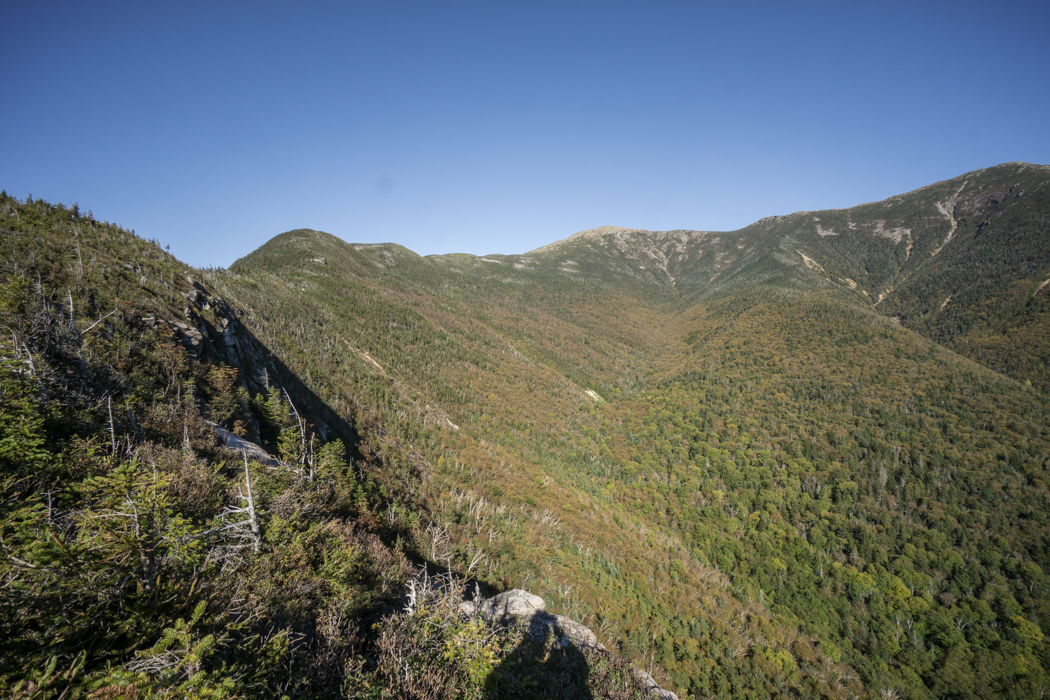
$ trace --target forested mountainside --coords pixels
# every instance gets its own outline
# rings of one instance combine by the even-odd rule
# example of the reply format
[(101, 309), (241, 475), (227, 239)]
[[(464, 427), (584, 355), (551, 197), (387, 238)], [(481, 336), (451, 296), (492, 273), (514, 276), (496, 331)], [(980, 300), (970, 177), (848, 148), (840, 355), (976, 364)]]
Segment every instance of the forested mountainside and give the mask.
[(454, 571), (453, 541), (417, 489), (434, 449), (429, 427), (386, 418), (383, 398), (363, 391), (338, 411), (296, 376), (287, 363), (240, 324), (245, 311), (227, 303), (187, 268), (151, 242), (71, 208), (0, 195), (0, 470), (0, 695), (17, 698), (76, 697), (513, 697), (509, 689), (554, 697), (651, 698), (651, 690), (621, 658), (588, 646), (568, 654), (557, 637), (533, 637), (531, 626), (508, 626), (458, 611), (456, 593), (484, 594), (489, 587), (465, 590), (470, 565)]
[[(405, 587), (417, 567), (473, 578), (486, 594), (521, 587), (543, 596), (551, 610), (592, 627), (600, 642), (684, 697), (1036, 697), (1050, 688), (1047, 472), (1050, 449), (1047, 389), (1050, 169), (1007, 163), (867, 206), (765, 219), (738, 232), (651, 232), (604, 227), (519, 256), (419, 256), (396, 245), (352, 245), (315, 230), (283, 233), (227, 270), (188, 270), (152, 243), (61, 206), (2, 198), (3, 432), (4, 659), (0, 687), (30, 695), (26, 682), (105, 698), (157, 693), (176, 684), (214, 694), (498, 697), (526, 667), (571, 698), (642, 694), (618, 659), (589, 648), (570, 660), (554, 646), (525, 647), (510, 631), (433, 606), (433, 614), (403, 612)], [(206, 419), (261, 445), (283, 461), (269, 466), (227, 452)], [(548, 697), (550, 687), (532, 684), (519, 694)]]
[[(1050, 279), (1050, 214), (1047, 210), (1050, 166), (1011, 163), (977, 171), (880, 202), (842, 209), (769, 217), (736, 232), (652, 232), (610, 227), (584, 232), (539, 250), (551, 253), (602, 256), (604, 267), (621, 262), (670, 285), (690, 302), (752, 289), (758, 283), (813, 288), (851, 289), (861, 302), (957, 352), (1018, 379), (1031, 381), (1046, 390), (1050, 379), (1050, 322), (1047, 315)], [(816, 274), (797, 275), (801, 265)]]

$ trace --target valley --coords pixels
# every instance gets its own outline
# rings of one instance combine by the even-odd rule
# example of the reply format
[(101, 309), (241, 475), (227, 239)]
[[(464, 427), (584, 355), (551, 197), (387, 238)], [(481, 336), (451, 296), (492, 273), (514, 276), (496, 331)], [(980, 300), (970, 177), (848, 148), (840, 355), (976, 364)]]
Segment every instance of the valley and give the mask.
[[(24, 668), (53, 667), (32, 682), (124, 698), (182, 684), (212, 693), (347, 697), (403, 696), (385, 661), (407, 583), (420, 567), (468, 577), (488, 594), (519, 587), (541, 595), (550, 610), (591, 627), (600, 643), (682, 697), (1035, 697), (1050, 688), (1050, 525), (1047, 521), (1050, 387), (1050, 167), (1011, 162), (857, 208), (773, 216), (735, 232), (649, 231), (604, 226), (519, 255), (421, 257), (395, 244), (355, 245), (311, 229), (282, 233), (226, 269), (193, 270), (132, 233), (45, 202), (2, 197), (3, 431), (4, 660), (0, 687), (11, 693)], [(469, 659), (447, 642), (447, 682), (465, 697), (493, 697), (489, 680), (513, 666), (505, 650)], [(225, 453), (205, 419), (262, 446), (286, 466), (270, 467)], [(232, 526), (253, 482), (258, 492), (259, 531)], [(227, 532), (242, 532), (260, 551), (249, 555)]]

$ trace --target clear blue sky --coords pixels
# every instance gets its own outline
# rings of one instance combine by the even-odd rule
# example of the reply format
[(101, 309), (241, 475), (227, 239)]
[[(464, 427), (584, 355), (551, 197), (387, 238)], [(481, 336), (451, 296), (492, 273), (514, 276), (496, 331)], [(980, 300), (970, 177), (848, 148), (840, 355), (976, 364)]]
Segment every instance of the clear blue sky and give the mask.
[(439, 2), (7, 2), (0, 29), (3, 146), (0, 150), (0, 186), (11, 194), (72, 203), (166, 245), (189, 264), (226, 266), (279, 233), (299, 226), (325, 230), (352, 242), (395, 241), (420, 253), (518, 253), (605, 223), (642, 228), (736, 229), (764, 216), (872, 201), (1010, 159), (1050, 164), (1050, 2), (825, 2)]

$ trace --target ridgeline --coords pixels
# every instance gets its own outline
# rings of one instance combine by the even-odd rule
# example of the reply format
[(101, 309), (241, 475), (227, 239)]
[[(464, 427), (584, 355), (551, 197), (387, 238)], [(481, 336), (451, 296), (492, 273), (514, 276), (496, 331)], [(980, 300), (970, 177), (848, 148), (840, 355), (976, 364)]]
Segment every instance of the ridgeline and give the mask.
[[(0, 543), (0, 691), (12, 697), (567, 697), (652, 697), (655, 683), (683, 697), (1036, 697), (1050, 688), (1050, 528), (1047, 517), (1050, 440), (1050, 167), (1015, 163), (988, 168), (873, 204), (764, 219), (736, 232), (646, 231), (605, 226), (518, 256), (419, 256), (398, 245), (353, 245), (315, 230), (285, 232), (225, 270), (189, 268), (134, 233), (64, 206), (0, 195)], [(459, 602), (514, 589), (541, 595), (562, 626), (543, 626), (466, 612)], [(594, 644), (557, 633), (572, 622), (594, 631)]]

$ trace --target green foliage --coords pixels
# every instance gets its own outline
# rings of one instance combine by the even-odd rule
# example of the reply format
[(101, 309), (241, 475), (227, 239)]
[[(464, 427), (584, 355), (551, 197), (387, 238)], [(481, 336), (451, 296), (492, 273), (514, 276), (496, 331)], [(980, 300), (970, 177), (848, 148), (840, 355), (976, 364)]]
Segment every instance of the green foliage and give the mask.
[(0, 361), (0, 469), (6, 474), (33, 475), (46, 467), (50, 454), (45, 448), (46, 438), (44, 427), (45, 417), (44, 410), (31, 386), (31, 377), (25, 364), (16, 360), (4, 359)]
[(209, 407), (212, 420), (241, 436), (247, 433), (246, 423), (250, 420), (250, 403), (247, 391), (243, 386), (238, 385), (238, 370), (232, 366), (212, 366), (208, 371), (202, 384), (205, 392), (203, 397)]
[[(630, 697), (620, 662), (606, 655), (566, 655), (555, 641), (460, 615), (454, 599), (431, 598), (409, 616), (398, 601), (412, 559), (469, 574), (492, 590), (520, 585), (594, 629), (603, 642), (686, 697), (1034, 696), (1050, 682), (1046, 493), (1050, 418), (1043, 388), (1046, 280), (1044, 168), (997, 167), (870, 206), (773, 218), (734, 233), (589, 233), (523, 256), (418, 256), (398, 246), (350, 246), (329, 235), (302, 229), (279, 236), (228, 270), (192, 271), (127, 231), (39, 201), (0, 200), (0, 357), (1, 575), (0, 692), (37, 692), (244, 695), (502, 697), (561, 690), (566, 697)], [(204, 418), (257, 442), (292, 466), (248, 465), (259, 538), (251, 533), (243, 462), (220, 449)], [(953, 353), (952, 349), (1032, 384), (1027, 387)], [(176, 323), (201, 334), (196, 346)]]
[(346, 449), (341, 440), (336, 440), (326, 443), (318, 450), (315, 458), (317, 475), (324, 478), (340, 479), (345, 476), (348, 465), (346, 457)]
[(267, 393), (258, 395), (252, 402), (253, 413), (259, 422), (259, 432), (262, 444), (272, 452), (277, 452), (279, 437), (286, 428), (291, 427), (290, 412), (279, 389), (272, 386)]
[[(244, 545), (248, 517), (236, 495), (247, 487), (239, 455), (231, 461), (203, 420), (207, 417), (244, 435), (253, 432), (253, 407), (239, 367), (229, 364), (207, 340), (191, 353), (175, 328), (207, 325), (207, 318), (184, 316), (191, 271), (131, 233), (38, 201), (22, 203), (5, 196), (0, 203), (0, 253), (6, 265), (0, 274), (0, 558), (0, 695), (18, 697), (235, 697), (246, 693), (324, 695), (341, 686), (360, 646), (359, 621), (389, 606), (408, 565), (374, 533), (350, 525), (339, 516), (351, 509), (337, 494), (349, 492), (345, 444), (318, 440), (318, 478), (308, 483), (303, 474), (257, 467), (256, 518), (264, 524), (264, 547), (257, 555)], [(279, 427), (287, 421), (287, 410), (272, 417)]]
[(629, 665), (601, 650), (563, 645), (548, 628), (540, 629), (526, 621), (508, 624), (485, 620), (478, 612), (462, 613), (463, 582), (447, 575), (440, 583), (423, 574), (412, 579), (408, 604), (403, 612), (386, 617), (378, 625), (378, 660), (372, 675), (359, 683), (376, 697), (481, 699), (486, 698), (574, 698), (642, 699), (650, 695), (636, 680)]
[[(151, 697), (195, 697), (218, 698), (235, 697), (242, 688), (228, 676), (225, 669), (207, 662), (217, 655), (217, 641), (214, 634), (204, 634), (198, 630), (206, 611), (207, 601), (201, 601), (194, 610), (189, 620), (177, 619), (172, 627), (165, 628), (159, 641), (151, 648), (138, 652), (135, 659), (127, 665), (129, 672), (121, 670), (94, 682), (97, 690), (112, 692), (119, 688), (126, 694), (132, 688)], [(210, 664), (215, 670), (204, 670)]]
[[(53, 655), (47, 661), (45, 667), (41, 670), (34, 670), (27, 673), (25, 678), (18, 681), (10, 688), (10, 698), (20, 700), (42, 700), (54, 697), (61, 697), (66, 694), (73, 685), (82, 669), (86, 658), (86, 653), (82, 653), (73, 660), (69, 667), (61, 670), (57, 668), (58, 657)], [(61, 694), (58, 688), (62, 688)]]

